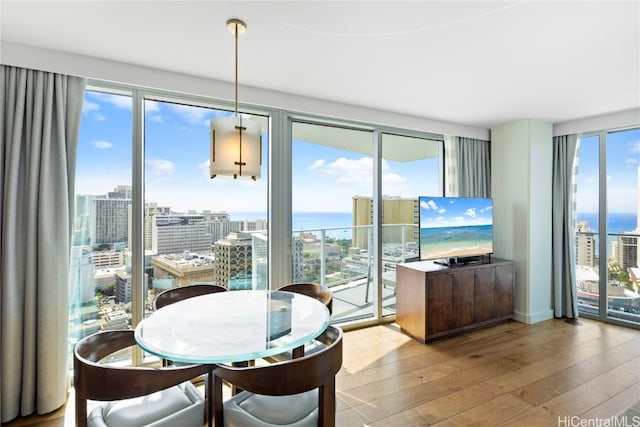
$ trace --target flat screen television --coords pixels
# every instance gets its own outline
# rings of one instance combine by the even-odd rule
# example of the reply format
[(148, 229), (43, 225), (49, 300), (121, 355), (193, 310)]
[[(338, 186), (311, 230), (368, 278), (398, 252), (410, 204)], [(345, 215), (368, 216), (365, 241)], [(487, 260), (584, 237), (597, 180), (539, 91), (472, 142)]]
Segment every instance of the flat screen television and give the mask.
[(439, 197), (420, 196), (419, 201), (419, 260), (430, 260), (447, 265), (456, 265), (482, 261), (484, 257), (493, 253), (493, 204), (491, 198)]

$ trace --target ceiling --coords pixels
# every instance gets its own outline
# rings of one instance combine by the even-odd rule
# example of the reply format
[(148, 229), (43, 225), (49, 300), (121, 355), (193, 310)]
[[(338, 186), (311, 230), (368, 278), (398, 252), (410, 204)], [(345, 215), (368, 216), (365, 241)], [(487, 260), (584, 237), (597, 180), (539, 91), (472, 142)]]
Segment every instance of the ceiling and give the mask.
[(234, 42), (225, 25), (228, 18), (244, 19), (249, 31), (239, 39), (239, 79), (241, 86), (249, 86), (428, 118), (486, 128), (518, 119), (539, 119), (554, 123), (640, 107), (640, 1), (374, 1), (60, 1), (0, 0), (0, 35), (3, 42), (22, 44), (230, 82), (234, 80)]

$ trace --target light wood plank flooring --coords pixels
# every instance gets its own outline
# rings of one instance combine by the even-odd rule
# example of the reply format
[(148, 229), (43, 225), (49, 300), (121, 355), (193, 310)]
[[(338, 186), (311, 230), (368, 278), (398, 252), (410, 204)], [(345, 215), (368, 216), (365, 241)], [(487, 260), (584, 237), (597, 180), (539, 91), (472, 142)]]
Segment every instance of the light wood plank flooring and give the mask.
[[(577, 325), (554, 319), (529, 326), (514, 321), (425, 345), (418, 342), (401, 333), (395, 324), (345, 332), (343, 367), (337, 377), (337, 393), (338, 403), (336, 420), (338, 426), (515, 426), (558, 426), (560, 421), (576, 416), (586, 420), (604, 419), (620, 414), (640, 399), (640, 331), (580, 319)], [(72, 401), (67, 407), (47, 416), (28, 417), (2, 425), (6, 427), (36, 426), (41, 427), (74, 426)], [(640, 425), (640, 411), (626, 413), (628, 425)]]

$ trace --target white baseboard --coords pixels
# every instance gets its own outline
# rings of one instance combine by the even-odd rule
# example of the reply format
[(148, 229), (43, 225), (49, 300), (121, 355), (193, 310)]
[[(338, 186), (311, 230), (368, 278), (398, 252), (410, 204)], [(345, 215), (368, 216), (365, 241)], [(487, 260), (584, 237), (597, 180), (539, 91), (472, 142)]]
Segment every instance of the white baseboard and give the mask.
[(547, 320), (553, 319), (553, 310), (549, 309), (549, 310), (540, 311), (535, 313), (524, 313), (516, 311), (514, 313), (514, 320), (524, 323), (528, 324), (532, 324), (540, 322)]

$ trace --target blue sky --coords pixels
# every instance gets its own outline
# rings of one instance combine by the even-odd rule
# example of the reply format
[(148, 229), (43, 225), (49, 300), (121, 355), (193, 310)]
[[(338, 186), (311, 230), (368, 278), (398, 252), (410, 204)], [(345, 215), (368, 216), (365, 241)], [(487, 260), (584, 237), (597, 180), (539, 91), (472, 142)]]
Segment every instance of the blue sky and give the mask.
[[(183, 105), (146, 101), (145, 137), (147, 142), (145, 150), (146, 199), (181, 212), (209, 210), (236, 213), (267, 212), (267, 181), (268, 143), (264, 143), (262, 179), (255, 181), (225, 177), (208, 178), (209, 122), (217, 113), (213, 110)], [(79, 141), (76, 186), (78, 194), (105, 194), (117, 185), (131, 184), (131, 97), (87, 92)], [(322, 146), (295, 140), (293, 150), (293, 212), (350, 212), (353, 195), (372, 196), (372, 156)], [(637, 210), (638, 167), (640, 163), (640, 130), (609, 133), (608, 167), (609, 211), (633, 213)], [(385, 160), (383, 164), (383, 195), (410, 197), (437, 194), (437, 161), (424, 161), (401, 163)], [(598, 149), (593, 137), (581, 141), (577, 201), (577, 212), (597, 212)]]
[[(609, 133), (607, 137), (607, 182), (608, 212), (613, 213), (637, 213), (638, 199), (638, 168), (640, 164), (640, 129)], [(579, 155), (576, 209), (579, 212), (598, 212), (598, 182), (599, 176), (598, 153), (598, 136), (583, 138), (580, 142), (580, 151)]]
[(427, 197), (420, 199), (420, 228), (431, 228), (455, 226), (461, 226), (484, 225), (492, 224), (492, 203), (491, 199), (466, 198), (445, 198)]
[[(208, 164), (209, 154), (209, 121), (215, 117), (216, 111), (197, 107), (150, 101), (145, 102), (145, 201), (152, 201), (180, 212), (209, 210), (236, 213), (267, 212), (267, 179), (268, 143), (263, 142), (263, 159), (262, 178), (256, 181), (226, 177), (209, 178)], [(79, 141), (76, 186), (78, 194), (105, 194), (117, 185), (131, 185), (131, 97), (87, 92)], [(296, 140), (293, 151), (293, 212), (351, 212), (353, 195), (372, 196), (372, 155), (355, 153)], [(383, 161), (383, 194), (404, 197), (412, 197), (437, 193), (437, 159), (406, 163)]]

